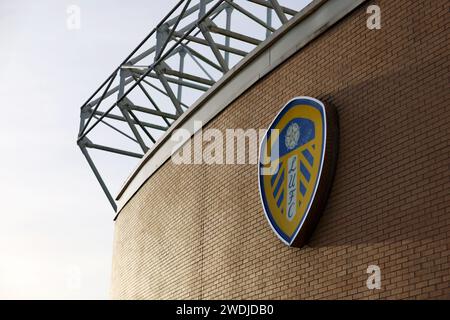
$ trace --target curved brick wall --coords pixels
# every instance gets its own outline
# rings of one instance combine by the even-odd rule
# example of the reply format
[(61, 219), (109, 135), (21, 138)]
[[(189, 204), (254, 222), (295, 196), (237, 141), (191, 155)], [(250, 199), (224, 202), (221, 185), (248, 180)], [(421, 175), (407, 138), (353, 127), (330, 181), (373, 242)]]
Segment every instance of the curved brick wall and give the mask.
[[(284, 103), (294, 96), (307, 95), (330, 101), (337, 107), (340, 119), (340, 150), (336, 175), (327, 207), (307, 247), (300, 249), (285, 247), (273, 233), (264, 216), (258, 193), (256, 165), (175, 165), (169, 160), (150, 178), (124, 208), (116, 221), (114, 247), (112, 286), (112, 298), (164, 299), (169, 298), (221, 299), (243, 298), (248, 299), (384, 298), (450, 298), (450, 239), (449, 100), (450, 43), (447, 29), (448, 1), (402, 1), (368, 1), (257, 83), (208, 124), (206, 128), (266, 128)], [(382, 11), (382, 30), (371, 31), (366, 28), (366, 6), (372, 3), (380, 4)], [(371, 291), (366, 288), (366, 269), (371, 263), (380, 266), (382, 274), (382, 289)]]

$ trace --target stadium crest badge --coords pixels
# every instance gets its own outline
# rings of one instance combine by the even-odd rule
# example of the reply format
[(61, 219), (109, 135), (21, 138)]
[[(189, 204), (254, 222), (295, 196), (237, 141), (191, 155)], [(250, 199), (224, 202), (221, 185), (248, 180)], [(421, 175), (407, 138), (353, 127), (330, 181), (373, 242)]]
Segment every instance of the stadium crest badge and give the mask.
[(305, 244), (315, 227), (325, 206), (328, 195), (332, 182), (337, 155), (337, 143), (338, 135), (337, 116), (335, 110), (332, 106), (310, 97), (298, 97), (288, 102), (276, 117), (268, 129), (260, 147), (259, 178), (259, 190), (265, 214), (273, 230), (284, 243), (290, 246), (300, 247)]

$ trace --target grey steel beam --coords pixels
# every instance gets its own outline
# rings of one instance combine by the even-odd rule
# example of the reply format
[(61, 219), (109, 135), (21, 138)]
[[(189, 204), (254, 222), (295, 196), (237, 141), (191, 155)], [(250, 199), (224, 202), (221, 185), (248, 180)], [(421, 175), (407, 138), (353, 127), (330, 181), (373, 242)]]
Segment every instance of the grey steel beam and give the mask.
[[(259, 5), (264, 6), (268, 8), (274, 9), (272, 4), (265, 0), (248, 0), (248, 1)], [(285, 13), (290, 15), (293, 16), (298, 12), (296, 11), (291, 9), (283, 6), (280, 6), (281, 10)]]
[(207, 1), (205, 0), (199, 0), (198, 15), (198, 17), (199, 21), (201, 17), (205, 16), (206, 11), (206, 7)]
[[(198, 11), (201, 4), (199, 3), (186, 10), (183, 14), (182, 18), (185, 18)], [(174, 24), (178, 18), (179, 17), (174, 17), (166, 22), (169, 26)], [(206, 0), (206, 4), (208, 4), (212, 2), (214, 0)]]
[[(231, 47), (228, 47), (224, 45), (216, 43), (216, 47), (220, 50), (244, 57), (248, 54), (248, 53), (242, 50)], [(185, 38), (186, 40), (207, 46), (209, 46), (209, 42), (207, 40), (192, 36), (187, 35)], [(173, 34), (177, 37), (181, 38), (183, 35), (177, 32)]]
[[(144, 79), (141, 81), (146, 84), (162, 94), (168, 97), (169, 97), (167, 93), (159, 88), (153, 84)], [(180, 100), (181, 105), (187, 108), (189, 107), (189, 106), (185, 104), (181, 101)]]
[(154, 143), (156, 142), (156, 138), (155, 140), (153, 137), (142, 123), (137, 117), (132, 110), (128, 110), (128, 112), (134, 120), (140, 127), (151, 141)]
[(229, 69), (222, 55), (219, 50), (218, 46), (217, 45), (213, 39), (208, 29), (203, 22), (199, 24), (199, 28), (201, 31), (204, 37), (211, 49), (218, 62), (222, 69), (223, 73), (226, 73)]
[[(126, 119), (120, 116), (114, 114), (108, 113), (108, 114), (103, 112), (97, 111), (95, 114), (101, 117), (99, 119), (103, 120), (103, 118), (107, 118), (123, 122), (128, 122)], [(141, 124), (146, 127), (162, 131), (166, 131), (167, 129), (167, 127), (162, 126), (146, 122), (141, 121)], [(135, 125), (138, 125), (138, 123), (133, 120), (130, 121)]]
[(133, 157), (141, 159), (143, 156), (144, 155), (140, 154), (124, 150), (114, 148), (96, 144), (89, 142), (87, 142), (85, 146), (88, 148), (100, 150), (118, 154), (122, 155), (127, 156)]
[[(230, 31), (231, 29), (231, 20), (233, 9), (232, 5), (231, 7), (230, 5), (230, 1), (227, 1), (228, 4), (225, 10), (226, 14), (226, 25), (225, 27), (227, 31)], [(229, 52), (225, 52), (224, 56), (225, 60), (226, 63), (228, 67), (230, 66), (229, 59), (230, 59), (230, 55)], [(231, 37), (227, 36), (225, 38), (225, 46), (230, 47), (230, 38)]]
[(133, 65), (142, 60), (156, 51), (156, 46), (153, 46), (142, 53), (126, 62), (126, 64)]
[(285, 15), (283, 10), (279, 4), (277, 0), (268, 0), (272, 5), (273, 8), (276, 13), (282, 24), (284, 24), (288, 22), (288, 20)]
[(160, 111), (154, 110), (144, 107), (133, 104), (134, 105), (127, 105), (124, 107), (129, 109), (157, 116), (164, 118), (168, 118), (174, 120), (175, 120), (179, 117), (178, 116), (168, 113)]
[[(227, 8), (228, 4), (221, 0), (222, 4), (221, 4), (214, 10), (212, 12), (209, 16), (211, 20), (214, 20), (221, 12)], [(193, 26), (197, 26), (198, 22), (202, 19), (199, 19), (199, 20), (191, 22), (176, 32), (183, 34), (184, 34)], [(192, 35), (195, 37), (197, 37), (200, 32), (200, 30), (198, 30)], [(188, 40), (187, 44), (189, 42)]]
[(176, 97), (167, 79), (164, 75), (160, 68), (156, 67), (155, 71), (160, 81), (168, 95), (174, 106), (176, 110), (177, 115), (181, 115), (183, 112), (180, 102)]
[(218, 34), (225, 35), (223, 36), (229, 37), (258, 46), (262, 41), (258, 39), (238, 33), (221, 28), (214, 25), (212, 25), (207, 28), (212, 32)]
[[(158, 43), (157, 46), (158, 52), (157, 52), (155, 57), (155, 61), (159, 59), (167, 46), (167, 45), (172, 38), (174, 32), (178, 26), (191, 1), (192, 0), (187, 0), (185, 5), (183, 8), (181, 13), (176, 20), (176, 21), (172, 28), (167, 35), (164, 36), (168, 37), (163, 41), (162, 47), (158, 48)], [(165, 26), (169, 27), (169, 26), (166, 22)]]
[[(247, 10), (239, 5), (235, 2), (231, 0), (225, 0), (229, 5), (233, 7), (237, 10), (251, 19), (265, 28), (273, 32), (275, 31), (275, 29), (271, 27), (272, 26), (268, 24)], [(226, 29), (229, 30), (229, 28)]]
[(168, 38), (169, 31), (169, 27), (167, 24), (163, 24), (158, 28), (156, 36), (156, 49), (155, 54), (154, 61), (157, 61), (160, 57), (164, 48), (167, 44), (169, 37)]
[[(268, 8), (267, 7), (266, 15), (267, 25), (272, 28), (272, 9)], [(267, 29), (266, 32), (266, 38), (268, 38), (271, 34), (271, 30)]]
[[(105, 183), (88, 152), (85, 146), (84, 147), (85, 140), (80, 140), (79, 145), (80, 149), (87, 161), (96, 178), (114, 210), (115, 211), (117, 211), (117, 205), (115, 201)], [(88, 138), (83, 138), (86, 139)]]
[[(186, 54), (187, 53), (185, 48), (184, 47), (180, 47), (182, 50), (179, 51), (179, 72), (182, 73), (184, 72), (184, 66)], [(178, 86), (177, 99), (180, 101), (182, 101), (182, 93), (183, 87), (180, 83)], [(182, 78), (180, 76), (178, 80), (180, 80), (181, 82)]]
[[(118, 92), (120, 88), (120, 85), (118, 85), (116, 86), (108, 91), (108, 93), (104, 96), (104, 100), (105, 99), (113, 95), (113, 94)], [(131, 83), (134, 80), (130, 77), (127, 77), (125, 81), (125, 86)], [(101, 99), (99, 98), (96, 99), (90, 102), (88, 106), (92, 107), (94, 105)]]
[(206, 79), (190, 74), (177, 71), (165, 68), (161, 68), (161, 71), (165, 74), (178, 77), (180, 79), (185, 79), (199, 83), (210, 86), (214, 85), (215, 81), (210, 80)]
[(85, 127), (85, 121), (89, 115), (89, 113), (90, 111), (85, 108), (82, 108), (80, 112), (80, 116), (79, 131), (79, 135), (81, 135), (83, 130)]
[[(156, 110), (156, 111), (161, 113), (161, 111), (157, 104), (156, 103), (144, 87), (140, 81), (138, 84), (138, 85), (141, 90), (151, 103)], [(170, 124), (166, 117), (162, 116), (163, 119), (165, 123), (169, 126)], [(133, 78), (136, 82), (137, 80), (136, 78), (133, 74)]]
[[(201, 63), (197, 60), (198, 58), (189, 50), (186, 51), (194, 62), (205, 74), (210, 80), (215, 81), (214, 79), (208, 72)], [(220, 69), (221, 68), (217, 69), (220, 70)]]
[[(194, 56), (200, 60), (206, 63), (217, 70), (222, 72), (222, 70), (220, 66), (213, 62), (209, 59), (205, 57), (201, 54), (195, 50), (190, 47), (186, 46), (184, 46), (190, 56), (192, 57)], [(198, 61), (196, 59), (197, 63), (198, 65)], [(204, 71), (206, 70), (202, 70), (206, 73), (208, 73)], [(213, 78), (211, 77), (210, 77), (211, 79)]]
[(145, 154), (147, 152), (148, 148), (145, 143), (138, 131), (136, 127), (137, 122), (133, 122), (131, 118), (130, 119), (129, 111), (128, 111), (123, 107), (124, 101), (122, 100), (126, 97), (124, 97), (125, 77), (125, 70), (121, 70), (120, 73), (120, 86), (118, 96), (118, 101), (117, 105), (125, 120), (128, 124), (131, 130), (142, 150)]
[[(122, 135), (136, 143), (138, 143), (138, 141), (134, 138), (117, 128), (112, 125), (103, 119), (99, 121), (100, 122)], [(99, 117), (94, 115), (95, 120), (96, 119), (99, 119)]]
[(148, 151), (148, 148), (145, 143), (138, 131), (135, 125), (139, 125), (139, 122), (133, 121), (130, 116), (128, 111), (123, 107), (119, 103), (119, 108), (122, 114), (125, 121), (129, 126), (132, 132), (141, 148), (144, 153)]
[[(93, 110), (94, 112), (97, 111), (100, 105), (116, 77), (117, 77), (117, 71), (111, 78), (105, 89), (102, 94), (99, 100), (97, 101)], [(86, 123), (84, 124), (83, 128), (80, 133), (81, 134), (83, 134), (92, 119), (93, 115), (93, 112), (91, 112)]]
[[(165, 77), (165, 80), (170, 83), (178, 84), (198, 90), (202, 91), (206, 91), (210, 88), (202, 86), (189, 82), (169, 77)], [(160, 79), (158, 75), (155, 73), (146, 74), (146, 77), (150, 77), (156, 79)], [(133, 68), (132, 72), (133, 72), (140, 75), (145, 75), (143, 74), (147, 73), (140, 70), (134, 70)]]

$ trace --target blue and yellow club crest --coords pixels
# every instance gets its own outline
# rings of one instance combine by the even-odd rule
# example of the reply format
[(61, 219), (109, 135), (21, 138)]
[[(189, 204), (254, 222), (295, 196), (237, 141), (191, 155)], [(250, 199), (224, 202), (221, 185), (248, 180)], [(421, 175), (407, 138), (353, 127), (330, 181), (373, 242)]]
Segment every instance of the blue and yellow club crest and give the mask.
[(265, 213), (272, 228), (284, 243), (292, 245), (303, 228), (307, 219), (318, 189), (324, 164), (327, 139), (327, 120), (326, 109), (323, 103), (316, 99), (308, 97), (300, 97), (289, 101), (276, 117), (270, 126), (261, 144), (259, 170), (259, 181), (260, 193)]

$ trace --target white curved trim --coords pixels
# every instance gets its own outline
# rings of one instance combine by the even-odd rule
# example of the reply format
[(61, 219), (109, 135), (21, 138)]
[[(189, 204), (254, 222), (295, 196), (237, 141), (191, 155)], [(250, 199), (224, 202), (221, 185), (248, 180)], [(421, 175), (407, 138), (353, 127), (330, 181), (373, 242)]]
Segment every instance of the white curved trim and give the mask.
[(181, 128), (189, 130), (192, 136), (199, 128), (194, 128), (194, 121), (201, 121), (205, 125), (262, 77), (268, 74), (295, 53), (324, 32), (366, 0), (315, 0), (296, 15), (286, 24), (274, 33), (243, 59), (217, 82), (188, 109), (181, 117), (177, 119), (144, 157), (123, 185), (116, 198), (118, 208), (116, 218), (126, 204), (154, 172), (171, 157), (176, 142), (169, 139), (173, 131)]

